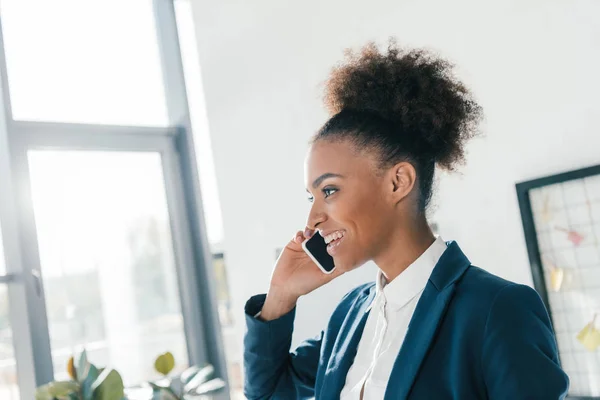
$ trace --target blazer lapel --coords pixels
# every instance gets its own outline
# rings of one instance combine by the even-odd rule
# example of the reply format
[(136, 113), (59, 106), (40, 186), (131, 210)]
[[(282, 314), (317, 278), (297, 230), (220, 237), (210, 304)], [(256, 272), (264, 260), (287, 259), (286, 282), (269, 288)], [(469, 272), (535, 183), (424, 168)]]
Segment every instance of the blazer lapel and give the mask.
[(331, 353), (331, 357), (328, 363), (323, 382), (322, 390), (319, 398), (328, 399), (338, 398), (345, 383), (347, 374), (354, 360), (357, 350), (369, 313), (371, 304), (374, 300), (376, 289), (373, 285), (370, 289), (366, 289), (356, 301), (354, 305), (349, 311), (340, 329), (335, 343)]
[(412, 318), (403, 344), (394, 364), (386, 390), (385, 400), (406, 399), (414, 383), (421, 365), (436, 335), (441, 321), (454, 294), (457, 281), (464, 273), (471, 264), (455, 242), (448, 242), (448, 247), (438, 262), (433, 272), (418, 303)]

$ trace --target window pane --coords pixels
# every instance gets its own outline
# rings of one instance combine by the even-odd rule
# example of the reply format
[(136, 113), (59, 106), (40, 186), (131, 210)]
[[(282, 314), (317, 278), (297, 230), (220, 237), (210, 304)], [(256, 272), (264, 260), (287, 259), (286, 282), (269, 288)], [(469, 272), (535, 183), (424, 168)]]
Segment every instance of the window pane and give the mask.
[(12, 332), (9, 319), (8, 298), (7, 287), (0, 284), (0, 399), (5, 400), (19, 400), (19, 394), (16, 370), (16, 364), (14, 356)]
[(153, 368), (154, 357), (168, 350), (174, 354), (178, 368), (186, 367), (188, 362), (161, 161), (159, 153), (92, 152), (78, 151), (30, 151), (29, 156), (33, 197), (53, 359), (56, 379), (66, 378), (67, 359), (82, 346), (86, 347), (92, 362), (100, 366), (111, 366), (119, 371), (127, 384), (135, 384), (143, 380), (156, 378)]
[(168, 125), (158, 48), (151, 0), (0, 0), (11, 101), (14, 119), (25, 120), (135, 125)]

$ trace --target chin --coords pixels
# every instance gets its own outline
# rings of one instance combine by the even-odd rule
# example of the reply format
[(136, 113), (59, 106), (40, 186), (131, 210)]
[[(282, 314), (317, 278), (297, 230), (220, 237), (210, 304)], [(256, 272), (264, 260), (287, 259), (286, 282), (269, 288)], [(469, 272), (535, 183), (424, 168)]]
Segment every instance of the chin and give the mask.
[(346, 259), (334, 257), (334, 264), (336, 268), (337, 269), (343, 272), (349, 272), (353, 270), (358, 268), (358, 267), (363, 264), (356, 263)]

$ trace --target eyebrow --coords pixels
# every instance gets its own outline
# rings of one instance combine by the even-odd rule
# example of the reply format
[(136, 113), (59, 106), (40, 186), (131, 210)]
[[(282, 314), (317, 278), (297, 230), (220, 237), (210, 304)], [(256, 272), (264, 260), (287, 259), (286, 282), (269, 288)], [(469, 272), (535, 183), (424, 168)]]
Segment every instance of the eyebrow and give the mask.
[(327, 173), (323, 174), (313, 181), (312, 186), (313, 188), (317, 188), (324, 180), (331, 178), (345, 178), (342, 175), (333, 173)]

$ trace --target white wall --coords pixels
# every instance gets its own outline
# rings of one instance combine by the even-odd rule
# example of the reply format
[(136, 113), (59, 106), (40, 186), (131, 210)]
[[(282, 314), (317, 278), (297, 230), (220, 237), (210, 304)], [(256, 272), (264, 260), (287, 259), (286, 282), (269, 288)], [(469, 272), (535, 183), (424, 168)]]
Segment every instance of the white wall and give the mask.
[[(459, 76), (472, 88), (486, 112), (485, 137), (473, 141), (469, 147), (468, 163), (460, 175), (442, 176), (433, 215), (445, 239), (456, 239), (475, 263), (492, 272), (515, 281), (532, 284), (514, 185), (517, 181), (600, 163), (600, 76), (600, 23), (600, 2), (596, 0), (476, 1), (391, 1), (385, 0), (357, 1), (341, 0), (296, 2), (256, 0), (219, 1), (195, 0), (193, 4), (208, 114), (224, 223), (226, 254), (237, 320), (242, 321), (242, 305), (250, 295), (267, 290), (275, 253), (304, 222), (308, 208), (303, 183), (303, 162), (307, 140), (326, 118), (320, 102), (321, 84), (333, 64), (341, 59), (343, 48), (360, 46), (372, 39), (384, 44), (388, 36), (396, 36), (403, 44), (433, 48), (459, 65)], [(295, 341), (316, 333), (324, 324), (339, 298), (354, 285), (374, 278), (375, 268), (370, 266), (343, 277), (303, 300), (299, 307)]]

